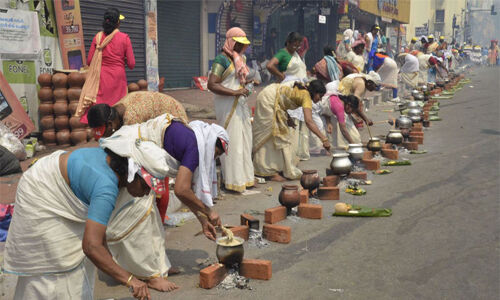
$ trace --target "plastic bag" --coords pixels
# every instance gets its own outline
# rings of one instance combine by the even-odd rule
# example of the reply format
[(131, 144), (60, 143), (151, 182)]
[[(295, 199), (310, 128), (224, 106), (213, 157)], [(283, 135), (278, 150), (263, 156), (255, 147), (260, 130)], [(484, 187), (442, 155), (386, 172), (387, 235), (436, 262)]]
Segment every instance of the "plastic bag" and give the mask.
[(27, 155), (23, 144), (8, 128), (8, 127), (1, 123), (0, 124), (0, 145), (4, 147), (8, 150), (15, 155), (18, 160), (25, 160)]

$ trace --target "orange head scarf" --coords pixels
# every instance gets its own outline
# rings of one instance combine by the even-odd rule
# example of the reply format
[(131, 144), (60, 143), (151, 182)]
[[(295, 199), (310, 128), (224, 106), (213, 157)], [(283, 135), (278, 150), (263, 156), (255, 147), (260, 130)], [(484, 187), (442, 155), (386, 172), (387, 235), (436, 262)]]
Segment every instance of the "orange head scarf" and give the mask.
[(241, 56), (244, 52), (247, 47), (246, 44), (239, 53), (233, 50), (236, 43), (236, 41), (232, 38), (237, 37), (246, 37), (246, 33), (242, 29), (238, 27), (233, 27), (227, 31), (225, 43), (223, 47), (223, 51), (229, 56), (231, 57), (235, 66), (236, 74), (241, 84), (244, 84), (246, 80), (246, 77), (249, 73), (248, 67), (247, 67), (245, 62)]

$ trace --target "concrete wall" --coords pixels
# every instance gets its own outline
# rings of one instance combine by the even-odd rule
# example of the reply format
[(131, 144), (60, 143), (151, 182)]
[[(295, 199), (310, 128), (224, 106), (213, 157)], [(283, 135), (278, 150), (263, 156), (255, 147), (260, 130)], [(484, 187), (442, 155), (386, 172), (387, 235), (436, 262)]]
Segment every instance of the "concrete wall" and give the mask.
[(218, 51), (216, 51), (216, 36), (214, 31), (216, 24), (216, 17), (221, 5), (225, 1), (221, 0), (202, 0), (201, 10), (201, 36), (200, 34), (202, 52), (200, 56), (201, 62), (201, 74), (206, 75), (208, 74), (211, 64), (216, 55), (218, 55)]
[(406, 38), (408, 43), (410, 42), (411, 38), (415, 36), (415, 27), (420, 27), (429, 22), (430, 17), (429, 15), (431, 8), (431, 0), (412, 0), (410, 8), (410, 23), (406, 26), (407, 30)]

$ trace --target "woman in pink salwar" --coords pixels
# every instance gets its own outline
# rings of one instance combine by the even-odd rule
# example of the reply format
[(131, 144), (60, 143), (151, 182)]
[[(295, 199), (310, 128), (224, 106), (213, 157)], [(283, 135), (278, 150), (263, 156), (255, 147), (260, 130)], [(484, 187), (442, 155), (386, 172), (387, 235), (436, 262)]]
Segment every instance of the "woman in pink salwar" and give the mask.
[[(102, 53), (102, 59), (100, 67), (100, 72), (97, 95), (95, 104), (103, 103), (112, 106), (127, 94), (127, 80), (125, 70), (125, 63), (129, 69), (133, 69), (135, 65), (135, 59), (130, 39), (128, 35), (119, 31), (120, 20), (125, 19), (116, 8), (110, 8), (104, 13), (104, 18), (102, 35), (98, 38), (101, 32), (96, 35), (93, 40), (88, 55), (87, 63), (91, 66), (93, 58), (95, 60), (100, 50)], [(88, 123), (86, 112), (81, 119), (81, 123)]]

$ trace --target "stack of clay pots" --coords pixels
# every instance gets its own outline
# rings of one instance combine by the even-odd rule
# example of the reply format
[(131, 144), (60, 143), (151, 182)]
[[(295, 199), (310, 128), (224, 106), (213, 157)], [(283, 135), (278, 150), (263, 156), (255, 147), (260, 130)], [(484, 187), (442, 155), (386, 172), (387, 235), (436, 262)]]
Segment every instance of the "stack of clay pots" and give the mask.
[(40, 118), (40, 122), (42, 133), (43, 140), (45, 144), (51, 146), (56, 144), (55, 121), (53, 111), (53, 101), (52, 78), (51, 74), (44, 73), (37, 78), (41, 88), (38, 92), (38, 96), (40, 101), (39, 108)]
[(128, 86), (128, 93), (134, 92), (137, 91), (147, 91), (148, 89), (148, 84), (146, 80), (142, 79), (135, 83), (130, 83)]
[(48, 146), (57, 144), (64, 146), (75, 145), (87, 142), (88, 136), (90, 135), (86, 125), (81, 123), (77, 117), (72, 117), (76, 109), (79, 99), (81, 93), (81, 89), (85, 81), (85, 77), (84, 73), (74, 72), (68, 75), (61, 73), (57, 73), (53, 75), (47, 74), (41, 74), (38, 78), (41, 88), (38, 94), (40, 101), (39, 111), (40, 113), (40, 122), (43, 129), (42, 135), (44, 143)]

